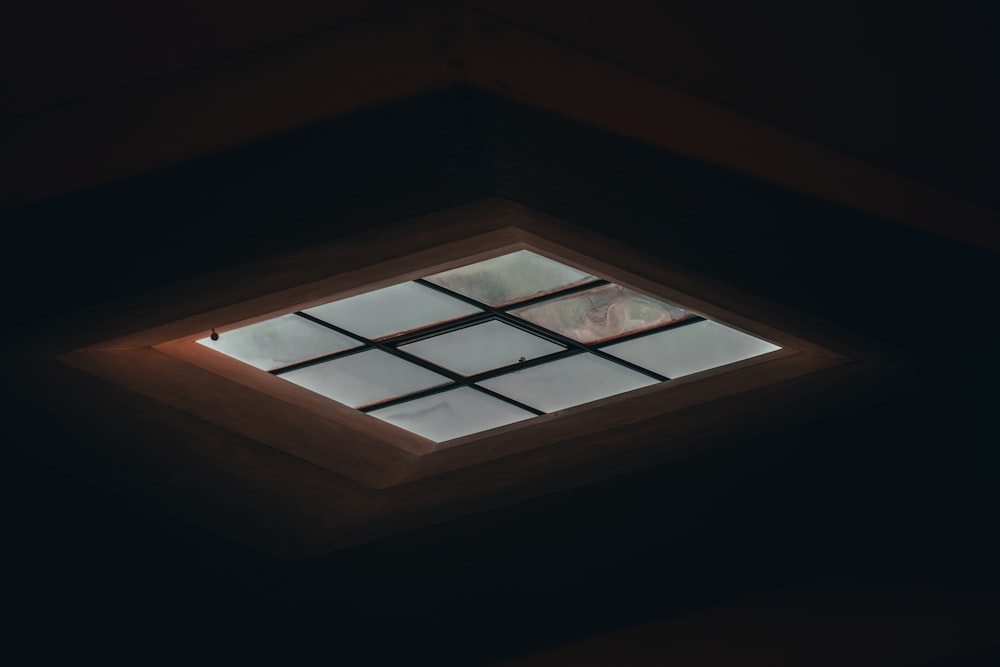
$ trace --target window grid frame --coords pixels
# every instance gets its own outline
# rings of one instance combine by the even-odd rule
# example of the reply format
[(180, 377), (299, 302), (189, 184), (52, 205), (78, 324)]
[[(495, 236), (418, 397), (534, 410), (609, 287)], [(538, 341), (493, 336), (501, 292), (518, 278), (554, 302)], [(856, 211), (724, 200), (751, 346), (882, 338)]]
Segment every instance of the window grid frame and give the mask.
[[(613, 283), (600, 278), (573, 285), (538, 296), (497, 306), (493, 306), (421, 278), (411, 281), (476, 307), (480, 312), (377, 339), (368, 338), (301, 311), (293, 314), (359, 341), (363, 345), (266, 371), (274, 376), (370, 350), (377, 349), (447, 377), (451, 382), (354, 408), (364, 414), (465, 386), (538, 416), (548, 413), (477, 384), (484, 380), (581, 354), (589, 353), (654, 379), (659, 383), (668, 382), (671, 378), (603, 351), (602, 347), (706, 320), (707, 318), (689, 312), (685, 318), (635, 331), (613, 338), (593, 343), (583, 343), (516, 316), (507, 311), (533, 305)], [(466, 376), (402, 350), (400, 346), (484, 323), (498, 321), (562, 346), (562, 350), (532, 359)]]

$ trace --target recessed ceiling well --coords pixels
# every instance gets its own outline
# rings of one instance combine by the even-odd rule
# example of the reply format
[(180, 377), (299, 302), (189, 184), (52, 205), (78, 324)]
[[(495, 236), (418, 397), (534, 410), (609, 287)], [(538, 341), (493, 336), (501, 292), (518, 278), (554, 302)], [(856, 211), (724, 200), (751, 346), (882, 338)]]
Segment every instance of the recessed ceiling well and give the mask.
[[(505, 200), (491, 199), (397, 223), (391, 230), (378, 230), (230, 270), (210, 280), (188, 284), (163, 311), (190, 314), (149, 327), (130, 325), (121, 335), (62, 356), (63, 361), (194, 416), (327, 469), (370, 488), (382, 489), (535, 451), (546, 470), (557, 471), (585, 453), (551, 446), (585, 435), (613, 434), (615, 441), (650, 429), (661, 432), (696, 408), (713, 413), (700, 429), (737, 428), (747, 417), (718, 414), (717, 402), (850, 361), (845, 357), (795, 335), (793, 319), (779, 317), (746, 294), (654, 260), (640, 252)], [(624, 457), (621, 445), (595, 446), (586, 456)]]
[(779, 346), (533, 252), (522, 249), (438, 273), (329, 302), (200, 339), (196, 342), (319, 394), (435, 442), (452, 440), (776, 351)]

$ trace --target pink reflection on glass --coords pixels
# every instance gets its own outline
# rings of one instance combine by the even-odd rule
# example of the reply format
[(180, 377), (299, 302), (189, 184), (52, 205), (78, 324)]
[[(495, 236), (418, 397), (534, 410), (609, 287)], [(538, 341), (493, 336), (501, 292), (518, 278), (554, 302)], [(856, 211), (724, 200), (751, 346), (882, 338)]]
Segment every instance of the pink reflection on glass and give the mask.
[(598, 343), (628, 334), (686, 319), (692, 315), (680, 308), (618, 285), (610, 284), (510, 311), (514, 315), (583, 343)]
[(594, 276), (529, 251), (521, 250), (515, 252), (426, 277), (428, 281), (493, 306), (508, 305), (531, 298), (535, 298), (560, 290), (595, 280)]

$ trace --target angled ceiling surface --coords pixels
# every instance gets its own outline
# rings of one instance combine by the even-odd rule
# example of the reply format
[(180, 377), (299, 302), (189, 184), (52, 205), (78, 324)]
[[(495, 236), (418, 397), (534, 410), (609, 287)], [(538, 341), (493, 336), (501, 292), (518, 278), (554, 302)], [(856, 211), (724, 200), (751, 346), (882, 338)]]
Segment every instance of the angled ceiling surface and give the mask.
[[(494, 6), (489, 3), (419, 3), (349, 6), (323, 12), (319, 26), (297, 34), (293, 23), (271, 26), (271, 40), (254, 21), (233, 24), (228, 38), (213, 47), (180, 47), (172, 62), (147, 51), (146, 78), (126, 65), (88, 79), (88, 58), (80, 61), (79, 90), (70, 82), (45, 86), (10, 70), (10, 88), (25, 95), (25, 102), (13, 99), (0, 135), (5, 146), (2, 201), (9, 206), (88, 187), (156, 167), (182, 161), (358, 109), (457, 84), (467, 84), (665, 148), (754, 175), (806, 193), (945, 235), (997, 249), (997, 213), (881, 166), (908, 160), (898, 156), (868, 161), (850, 156), (858, 151), (828, 119), (817, 128), (808, 124), (835, 101), (808, 100), (809, 114), (795, 122), (780, 88), (812, 90), (830, 84), (833, 96), (840, 82), (818, 84), (787, 63), (774, 67), (775, 54), (758, 47), (751, 20), (745, 36), (719, 31), (734, 41), (714, 54), (736, 54), (741, 41), (750, 39), (756, 53), (767, 54), (770, 98), (752, 95), (730, 80), (706, 73), (701, 83), (669, 64), (678, 58), (677, 49), (694, 48), (686, 39), (664, 39), (659, 52), (636, 50), (625, 36), (610, 40), (584, 28), (599, 18), (584, 10), (575, 14), (581, 25), (576, 30), (553, 22), (559, 6)], [(620, 9), (623, 15), (659, 17), (663, 10), (641, 3)], [(836, 64), (867, 87), (875, 85), (849, 60)], [(36, 62), (47, 80), (58, 81), (51, 73), (50, 54)], [(57, 147), (63, 157), (56, 165), (41, 157)], [(831, 68), (819, 52), (813, 56), (812, 68)], [(687, 21), (698, 21), (703, 9), (691, 8)], [(903, 76), (881, 62), (897, 83)], [(939, 174), (930, 182), (955, 184)], [(787, 57), (802, 55), (786, 43)], [(847, 21), (850, 11), (844, 14), (827, 20)], [(776, 43), (797, 42), (782, 34)], [(873, 117), (868, 121), (883, 126), (886, 120)]]
[[(915, 562), (910, 582), (951, 579), (968, 570), (969, 590), (992, 590), (980, 573), (996, 549), (986, 530), (995, 512), (992, 329), (983, 324), (997, 284), (994, 229), (981, 209), (871, 173), (662, 89), (663, 80), (694, 91), (709, 74), (684, 81), (654, 67), (652, 39), (581, 37), (587, 30), (513, 3), (480, 9), (501, 20), (494, 34), (463, 9), (452, 23), (414, 4), (417, 20), (400, 19), (394, 4), (375, 23), (362, 11), (340, 26), (337, 39), (300, 16), (281, 19), (288, 36), (316, 27), (312, 40), (275, 41), (263, 52), (243, 17), (228, 24), (240, 38), (218, 43), (220, 60), (205, 65), (198, 47), (179, 43), (156, 79), (115, 88), (138, 75), (103, 66), (103, 77), (62, 97), (37, 79), (37, 94), (3, 124), (3, 218), (23, 262), (5, 264), (3, 397), (15, 438), (6, 438), (15, 555), (33, 576), (16, 584), (34, 651), (54, 650), (48, 628), (59, 626), (75, 647), (106, 650), (97, 627), (109, 619), (133, 632), (119, 643), (123, 665), (129, 652), (184, 639), (163, 651), (187, 657), (211, 635), (218, 656), (388, 663), (419, 652), (441, 664), (479, 664), (553, 643), (687, 611), (806, 577), (889, 559)], [(791, 385), (730, 408), (750, 416), (766, 406), (773, 420), (755, 432), (716, 424), (703, 446), (678, 458), (631, 460), (632, 469), (584, 471), (561, 486), (527, 480), (532, 470), (511, 457), (504, 468), (401, 485), (394, 501), (320, 467), (53, 360), (56, 355), (286, 288), (329, 267), (301, 264), (302, 250), (360, 235), (377, 236), (402, 221), (499, 198), (641, 251), (701, 283), (732, 288), (785, 315), (798, 335), (869, 360), (860, 382)], [(827, 107), (814, 66), (795, 76), (776, 45), (774, 53), (750, 40), (741, 25), (708, 33), (733, 39), (728, 63), (750, 53), (787, 63), (757, 101), (774, 103), (782, 93), (812, 97), (811, 107)], [(994, 641), (973, 614), (965, 636), (927, 619), (952, 616), (950, 603), (933, 606), (919, 624), (926, 658), (945, 656)], [(441, 489), (491, 485), (473, 504), (384, 514), (399, 501), (443, 498)], [(919, 660), (882, 632), (857, 650), (905, 664)], [(893, 140), (918, 153), (936, 142), (959, 154), (952, 124), (921, 149), (902, 139), (938, 125), (911, 121)], [(688, 147), (668, 142), (683, 139), (685, 124), (664, 131), (662, 110), (698, 122)], [(852, 131), (813, 110), (814, 125), (857, 137), (874, 132), (867, 120)], [(621, 443), (669, 452), (670, 438), (657, 430)], [(115, 599), (126, 612), (99, 614), (88, 599)], [(522, 474), (523, 494), (503, 489), (503, 481)], [(686, 434), (705, 432), (698, 413), (690, 413)], [(828, 605), (821, 594), (806, 594), (806, 611)], [(704, 618), (709, 634), (726, 625), (710, 610)], [(888, 577), (844, 586), (878, 591)], [(917, 15), (889, 23), (904, 36)], [(740, 94), (710, 96), (740, 109)], [(928, 159), (939, 175), (952, 169), (948, 160)], [(818, 635), (803, 645), (807, 654), (826, 640)], [(864, 109), (861, 97), (841, 100), (847, 108)], [(440, 642), (440, 628), (452, 630), (452, 642)], [(878, 89), (878, 67), (864, 85)], [(386, 257), (358, 254), (359, 265)]]
[[(988, 283), (989, 252), (819, 200), (461, 86), (378, 108), (15, 212), (18, 225), (39, 234), (64, 217), (77, 223), (49, 251), (61, 254), (50, 276), (63, 281), (55, 291), (23, 289), (19, 306), (8, 311), (19, 354), (11, 361), (42, 396), (59, 384), (73, 408), (115, 430), (121, 404), (133, 404), (119, 425), (127, 433), (144, 419), (180, 430), (157, 429), (155, 449), (68, 453), (72, 460), (122, 491), (269, 553), (296, 559), (577, 484), (614, 471), (623, 472), (681, 453), (685, 447), (658, 446), (656, 432), (618, 436), (649, 452), (621, 457), (621, 469), (596, 459), (575, 470), (554, 468), (552, 479), (526, 470), (544, 470), (545, 451), (445, 474), (376, 493), (310, 470), (314, 485), (295, 482), (308, 468), (239, 434), (219, 432), (218, 419), (199, 420), (175, 412), (176, 400), (154, 394), (153, 403), (106, 388), (117, 399), (101, 400), (102, 390), (51, 360), (56, 356), (195, 317), (210, 330), (207, 314), (316, 280), (430, 252), (440, 243), (434, 215), (443, 211), (457, 240), (518, 219), (521, 202), (575, 224), (559, 240), (566, 247), (620, 243), (619, 266), (628, 265), (628, 248), (646, 257), (638, 266), (678, 267), (676, 288), (713, 294), (732, 310), (857, 360), (840, 379), (802, 387), (788, 382), (758, 396), (759, 428), (775, 428), (923, 387), (938, 378), (958, 376), (976, 347), (946, 340), (959, 335), (966, 343), (987, 333), (914, 325), (914, 315), (946, 300), (958, 311), (971, 310)], [(685, 440), (722, 443), (735, 437), (740, 419), (709, 419), (720, 428), (699, 431), (697, 413), (690, 414)], [(478, 201), (495, 201), (498, 194), (513, 202), (483, 219)], [(247, 509), (264, 503), (275, 520), (261, 523)], [(333, 243), (333, 266), (308, 249)], [(181, 478), (190, 490), (179, 496), (168, 489)], [(393, 480), (425, 476), (393, 468)], [(571, 439), (561, 446), (584, 453), (588, 449)], [(454, 501), (475, 486), (478, 500)], [(36, 374), (26, 349), (43, 359)], [(125, 468), (110, 475), (105, 457)], [(219, 473), (228, 479), (216, 487), (206, 481)], [(923, 270), (931, 261), (942, 270), (932, 275)], [(148, 470), (153, 450), (161, 464)], [(184, 394), (183, 383), (165, 391)]]

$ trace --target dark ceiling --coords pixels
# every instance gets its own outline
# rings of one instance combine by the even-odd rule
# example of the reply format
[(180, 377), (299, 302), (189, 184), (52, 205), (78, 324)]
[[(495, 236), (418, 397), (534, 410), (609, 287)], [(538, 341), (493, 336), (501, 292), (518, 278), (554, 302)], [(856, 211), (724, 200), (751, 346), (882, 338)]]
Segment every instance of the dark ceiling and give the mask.
[[(511, 665), (994, 665), (1000, 661), (1000, 552), (992, 531), (997, 508), (994, 332), (987, 324), (999, 271), (991, 251), (797, 193), (462, 85), (375, 105), (254, 143), (6, 211), (8, 302), (4, 315), (5, 480), (7, 651), (42, 665), (83, 657), (113, 664), (205, 663), (478, 665), (509, 659)], [(294, 540), (294, 524), (322, 523), (292, 488), (316, 477), (305, 464), (276, 461), (269, 476), (259, 447), (240, 445), (224, 456), (197, 450), (212, 433), (166, 407), (58, 367), (46, 357), (61, 346), (84, 344), (104, 320), (155, 302), (155, 295), (187, 279), (497, 194), (550, 213), (795, 310), (821, 331), (847, 332), (891, 353), (910, 386), (837, 411), (816, 404), (777, 428), (722, 442), (680, 460), (301, 561), (285, 562), (241, 545), (232, 535), (255, 528)], [(765, 13), (734, 3), (615, 3), (614, 11), (542, 2), (465, 2), (498, 18), (997, 209), (995, 112), (989, 17), (923, 3), (786, 4)], [(250, 11), (243, 3), (175, 3), (161, 14), (122, 1), (92, 6), (21, 5), (3, 27), (3, 111), (8, 131), (54, 105), (67, 109), (124, 88), (353, 20), (385, 15), (409, 3), (284, 3), (280, 11)]]
[[(567, 3), (556, 0), (465, 0), (451, 4), (476, 9), (516, 25), (830, 146), (997, 208), (998, 109), (995, 67), (1000, 58), (992, 30), (998, 16), (990, 3), (942, 3), (899, 0), (872, 2), (771, 2), (761, 6), (725, 0), (670, 2), (623, 0), (610, 9), (599, 3)], [(271, 46), (408, 7), (443, 4), (400, 0), (376, 0), (324, 3), (313, 0), (289, 0), (277, 11), (228, 0), (209, 2), (180, 1), (158, 11), (127, 2), (108, 0), (86, 6), (53, 0), (13, 6), (0, 29), (0, 117), (9, 121), (56, 106), (69, 104)]]

